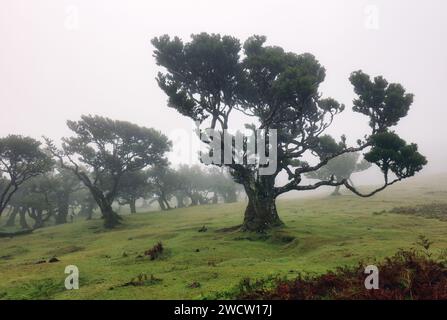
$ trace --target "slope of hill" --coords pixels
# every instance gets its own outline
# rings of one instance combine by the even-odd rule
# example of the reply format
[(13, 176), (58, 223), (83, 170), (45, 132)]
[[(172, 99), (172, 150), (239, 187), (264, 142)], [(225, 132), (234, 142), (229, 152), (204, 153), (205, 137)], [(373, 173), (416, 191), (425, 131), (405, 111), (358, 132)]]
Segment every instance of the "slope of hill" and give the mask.
[[(418, 216), (389, 213), (394, 207), (411, 206), (427, 203), (446, 203), (447, 187), (445, 175), (413, 179), (367, 200), (348, 194), (338, 197), (313, 197), (305, 199), (287, 199), (278, 201), (278, 209), (286, 227), (264, 235), (241, 233), (232, 228), (241, 222), (244, 203), (202, 206), (171, 210), (167, 212), (143, 213), (126, 217), (122, 226), (112, 231), (103, 230), (101, 220), (83, 221), (36, 230), (32, 235), (0, 239), (0, 298), (7, 299), (15, 298), (34, 299), (50, 298), (61, 299), (168, 299), (198, 299), (234, 286), (244, 277), (257, 278), (277, 274), (293, 278), (298, 272), (319, 273), (345, 264), (352, 265), (360, 261), (371, 262), (393, 254), (400, 248), (413, 247), (419, 235), (424, 235), (434, 242), (432, 250), (438, 252), (447, 247), (447, 222)], [(76, 265), (80, 272), (80, 289), (68, 291), (64, 287), (66, 265)], [(151, 260), (143, 254), (161, 240), (165, 250), (159, 258)], [(55, 256), (59, 261), (53, 263), (45, 262)], [(205, 225), (206, 232), (198, 232)]]

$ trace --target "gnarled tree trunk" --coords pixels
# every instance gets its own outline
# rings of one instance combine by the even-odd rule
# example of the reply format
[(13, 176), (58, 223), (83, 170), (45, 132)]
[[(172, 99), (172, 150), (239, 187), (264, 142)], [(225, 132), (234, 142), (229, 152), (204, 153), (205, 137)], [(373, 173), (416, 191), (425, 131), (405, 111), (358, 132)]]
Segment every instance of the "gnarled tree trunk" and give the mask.
[(30, 228), (26, 220), (26, 218), (27, 208), (23, 207), (22, 207), (19, 212), (19, 218), (20, 226), (24, 229), (30, 229)]
[(14, 206), (13, 209), (10, 214), (6, 223), (6, 226), (11, 227), (15, 225), (15, 223), (16, 217), (19, 212), (19, 208), (16, 206)]
[(226, 203), (233, 203), (237, 201), (237, 195), (236, 191), (233, 190), (226, 193), (225, 192), (224, 201)]
[(164, 201), (160, 198), (157, 199), (157, 200), (159, 204), (161, 210), (163, 211), (167, 210), (166, 205), (165, 207)]
[(42, 228), (44, 226), (43, 211), (42, 209), (31, 208), (29, 213), (30, 217), (35, 220), (33, 228), (34, 229)]
[(94, 207), (93, 205), (89, 205), (86, 209), (85, 213), (86, 215), (86, 220), (91, 220), (93, 216)]
[(104, 226), (107, 228), (113, 228), (120, 224), (121, 218), (113, 209), (111, 204), (106, 203), (100, 206), (101, 212), (103, 216), (104, 222)]
[(199, 204), (199, 195), (196, 193), (191, 193), (189, 196), (191, 200), (190, 206), (195, 206)]
[(101, 211), (102, 216), (104, 220), (104, 228), (113, 228), (120, 224), (122, 218), (113, 210), (112, 205), (114, 199), (114, 195), (104, 196), (103, 192), (96, 187), (91, 185), (87, 185), (88, 189), (89, 188), (94, 199)]
[(55, 217), (55, 220), (56, 224), (63, 224), (67, 223), (67, 217), (69, 213), (69, 194), (60, 194), (58, 197), (58, 202), (57, 200), (58, 208), (57, 213)]
[(136, 201), (133, 197), (129, 202), (130, 210), (131, 214), (135, 214), (137, 212), (136, 209)]
[(183, 194), (177, 194), (175, 195), (177, 204), (177, 208), (184, 208), (185, 206), (184, 202), (184, 198), (185, 198)]
[(255, 182), (253, 181), (243, 184), (248, 197), (248, 204), (245, 211), (244, 220), (242, 227), (242, 231), (263, 232), (272, 228), (284, 225), (278, 215), (275, 202), (276, 196), (274, 193), (274, 178), (270, 177), (261, 177)]

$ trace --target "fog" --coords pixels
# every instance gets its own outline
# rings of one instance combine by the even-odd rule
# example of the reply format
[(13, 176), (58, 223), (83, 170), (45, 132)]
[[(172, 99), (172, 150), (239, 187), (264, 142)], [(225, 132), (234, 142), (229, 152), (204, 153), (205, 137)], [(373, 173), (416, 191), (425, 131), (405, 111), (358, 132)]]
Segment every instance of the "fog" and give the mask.
[[(390, 82), (401, 82), (408, 91), (415, 94), (415, 100), (408, 115), (394, 128), (405, 141), (417, 143), (422, 154), (427, 156), (429, 164), (422, 172), (431, 174), (445, 171), (447, 140), (446, 110), (443, 97), (447, 89), (447, 47), (445, 41), (447, 35), (446, 2), (441, 0), (421, 1), (294, 1), (194, 1), (194, 5), (181, 1), (133, 1), (89, 0), (81, 1), (41, 0), (2, 0), (0, 15), (0, 136), (14, 133), (39, 137), (45, 135), (57, 140), (70, 134), (64, 121), (78, 119), (81, 114), (95, 114), (128, 121), (162, 130), (176, 141), (176, 137), (195, 139), (191, 132), (194, 123), (166, 106), (166, 97), (156, 84), (155, 77), (159, 69), (153, 60), (150, 39), (161, 34), (177, 35), (187, 41), (190, 34), (202, 32), (229, 34), (243, 40), (254, 34), (267, 35), (269, 45), (278, 45), (296, 53), (311, 52), (326, 67), (328, 77), (320, 89), (324, 96), (330, 96), (347, 105), (347, 110), (334, 121), (334, 125), (328, 132), (337, 136), (346, 134), (351, 144), (368, 132), (367, 118), (350, 111), (354, 94), (348, 78), (352, 71), (361, 69), (372, 76), (382, 75)], [(173, 163), (188, 162), (195, 156), (176, 149), (169, 158)]]

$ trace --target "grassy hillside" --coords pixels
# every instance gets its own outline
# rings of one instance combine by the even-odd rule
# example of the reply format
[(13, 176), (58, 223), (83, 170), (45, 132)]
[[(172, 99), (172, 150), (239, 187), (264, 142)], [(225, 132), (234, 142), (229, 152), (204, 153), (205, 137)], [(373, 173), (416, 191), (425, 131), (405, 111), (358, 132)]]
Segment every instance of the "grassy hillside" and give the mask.
[[(363, 199), (350, 195), (338, 197), (317, 197), (295, 200), (279, 200), (278, 209), (286, 227), (264, 236), (242, 233), (229, 228), (241, 223), (244, 204), (212, 205), (173, 210), (168, 212), (139, 213), (125, 218), (124, 225), (114, 231), (104, 231), (101, 220), (83, 221), (40, 229), (31, 235), (0, 239), (0, 298), (111, 299), (117, 298), (132, 299), (196, 299), (233, 287), (244, 277), (256, 278), (279, 274), (294, 277), (298, 271), (320, 273), (337, 266), (356, 263), (360, 260), (373, 263), (377, 259), (393, 254), (397, 249), (412, 247), (421, 233), (434, 242), (432, 250), (437, 251), (447, 247), (447, 222), (418, 216), (388, 213), (391, 208), (446, 201), (447, 185), (440, 183), (445, 177), (432, 177), (413, 180), (391, 188), (384, 193), (369, 199)], [(64, 290), (65, 266), (72, 264), (78, 266), (80, 273), (80, 290)], [(166, 249), (162, 257), (154, 261), (138, 257), (158, 242), (162, 242)], [(154, 279), (141, 286), (128, 286), (124, 285), (140, 274), (153, 275)], [(54, 263), (36, 263), (54, 256), (61, 261)], [(204, 224), (207, 228), (207, 232), (197, 232)]]

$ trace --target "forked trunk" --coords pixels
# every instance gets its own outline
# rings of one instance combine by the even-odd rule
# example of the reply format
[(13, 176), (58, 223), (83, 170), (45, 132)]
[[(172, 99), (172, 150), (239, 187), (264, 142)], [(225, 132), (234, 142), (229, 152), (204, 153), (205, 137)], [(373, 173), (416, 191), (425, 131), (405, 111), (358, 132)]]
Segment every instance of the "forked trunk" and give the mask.
[(166, 210), (171, 210), (172, 209), (169, 203), (166, 199), (164, 199), (165, 207), (168, 209)]
[(102, 217), (104, 220), (104, 227), (109, 229), (115, 227), (120, 224), (122, 218), (113, 210), (112, 205), (114, 197), (112, 196), (107, 197), (103, 195), (103, 194), (97, 187), (90, 186), (89, 188), (91, 192), (94, 199), (101, 211)]
[(161, 210), (163, 211), (172, 209), (168, 201), (164, 192), (161, 192), (157, 200), (159, 204)]
[(161, 210), (163, 211), (167, 210), (167, 209), (163, 200), (164, 199), (158, 198), (157, 200), (159, 204)]
[(33, 228), (34, 229), (42, 228), (44, 225), (43, 214), (43, 210), (41, 209), (33, 209), (35, 208), (31, 209), (32, 213), (31, 217), (33, 218), (35, 222)]

